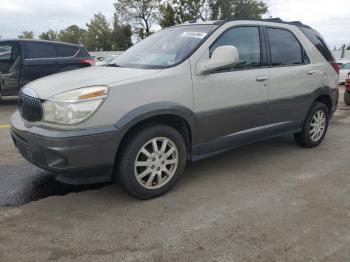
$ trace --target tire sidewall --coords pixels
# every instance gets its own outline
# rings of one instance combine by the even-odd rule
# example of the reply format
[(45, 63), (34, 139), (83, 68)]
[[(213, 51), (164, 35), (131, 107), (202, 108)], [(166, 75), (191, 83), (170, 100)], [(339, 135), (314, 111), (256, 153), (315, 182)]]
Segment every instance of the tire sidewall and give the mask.
[(350, 92), (346, 90), (344, 94), (344, 101), (346, 105), (350, 105)]
[[(310, 111), (304, 125), (303, 131), (306, 142), (310, 147), (315, 147), (322, 143), (327, 133), (328, 129), (330, 116), (329, 113), (327, 106), (322, 103), (316, 102)], [(326, 117), (326, 124), (325, 129), (321, 138), (316, 142), (311, 139), (310, 128), (311, 130), (311, 124), (313, 119), (315, 115), (318, 111), (323, 111)]]
[[(180, 176), (183, 172), (187, 161), (187, 151), (186, 144), (181, 134), (173, 128), (165, 125), (158, 125), (149, 127), (137, 133), (130, 138), (121, 160), (119, 163), (120, 167), (118, 174), (119, 179), (123, 184), (127, 191), (136, 197), (142, 199), (147, 199), (156, 197), (162, 195), (171, 189), (177, 181)], [(172, 141), (176, 146), (178, 150), (179, 158), (177, 169), (170, 181), (160, 188), (154, 189), (147, 189), (141, 186), (137, 180), (134, 171), (134, 164), (139, 151), (145, 143), (155, 137), (166, 137)]]

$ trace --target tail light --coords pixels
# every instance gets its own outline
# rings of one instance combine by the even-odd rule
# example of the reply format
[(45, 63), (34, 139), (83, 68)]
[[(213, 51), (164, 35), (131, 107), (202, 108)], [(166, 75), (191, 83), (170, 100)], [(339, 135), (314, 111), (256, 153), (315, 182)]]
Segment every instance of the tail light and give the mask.
[(350, 72), (347, 76), (347, 77), (345, 81), (345, 85), (347, 90), (350, 90)]
[(83, 59), (79, 61), (81, 62), (80, 63), (84, 64), (88, 64), (90, 66), (95, 66), (95, 60), (93, 59)]
[(330, 62), (330, 63), (338, 75), (340, 74), (340, 68), (339, 64), (338, 64), (335, 62)]

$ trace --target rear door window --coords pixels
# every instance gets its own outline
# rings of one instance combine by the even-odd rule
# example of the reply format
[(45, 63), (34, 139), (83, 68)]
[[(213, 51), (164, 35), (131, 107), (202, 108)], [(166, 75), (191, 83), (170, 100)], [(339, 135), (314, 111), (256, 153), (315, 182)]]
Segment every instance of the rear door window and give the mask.
[(56, 52), (53, 44), (43, 43), (27, 42), (26, 45), (26, 58), (31, 59), (43, 59), (56, 58)]
[(79, 50), (79, 48), (72, 46), (56, 45), (55, 47), (56, 49), (57, 57), (74, 57), (77, 53)]
[(294, 34), (287, 30), (283, 29), (271, 28), (267, 28), (267, 32), (270, 46), (271, 62), (272, 66), (287, 66), (304, 64), (304, 51), (299, 42), (294, 35)]
[(212, 46), (210, 49), (210, 56), (216, 48), (223, 46), (230, 45), (235, 46), (238, 50), (240, 59), (239, 64), (235, 65), (232, 69), (246, 69), (259, 67), (261, 64), (261, 52), (260, 39), (259, 28), (255, 26), (246, 26), (242, 27), (236, 27), (228, 30), (222, 34)]

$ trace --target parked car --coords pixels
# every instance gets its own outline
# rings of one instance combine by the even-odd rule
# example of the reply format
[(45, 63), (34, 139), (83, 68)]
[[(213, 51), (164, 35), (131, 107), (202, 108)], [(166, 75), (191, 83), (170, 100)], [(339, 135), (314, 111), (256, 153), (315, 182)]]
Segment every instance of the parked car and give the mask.
[(347, 79), (347, 77), (350, 72), (350, 61), (349, 63), (345, 63), (340, 66), (339, 85), (340, 84), (344, 84), (346, 79)]
[(116, 59), (119, 55), (110, 55), (112, 56), (108, 56), (103, 59), (99, 61), (96, 61), (95, 65), (98, 66), (104, 66), (110, 63)]
[(345, 86), (344, 101), (346, 105), (350, 105), (350, 71), (347, 75), (345, 82)]
[(39, 78), (57, 73), (86, 67), (94, 65), (94, 61), (84, 47), (67, 43), (33, 40), (0, 40), (0, 96), (7, 96), (18, 95), (20, 88), (30, 82)]
[(118, 57), (115, 63), (108, 66), (83, 69), (53, 76), (30, 83), (21, 92), (19, 110), (12, 117), (12, 135), (15, 145), (27, 160), (40, 167), (58, 174), (57, 179), (65, 183), (80, 184), (118, 180), (129, 193), (140, 199), (147, 199), (159, 196), (170, 190), (184, 171), (187, 160), (196, 161), (244, 145), (283, 134), (294, 134), (297, 144), (309, 148), (317, 147), (326, 135), (329, 121), (337, 107), (339, 67), (320, 34), (311, 28), (298, 22), (288, 23), (280, 20), (264, 21), (243, 21), (237, 20), (188, 24), (169, 28), (156, 33), (137, 44)]

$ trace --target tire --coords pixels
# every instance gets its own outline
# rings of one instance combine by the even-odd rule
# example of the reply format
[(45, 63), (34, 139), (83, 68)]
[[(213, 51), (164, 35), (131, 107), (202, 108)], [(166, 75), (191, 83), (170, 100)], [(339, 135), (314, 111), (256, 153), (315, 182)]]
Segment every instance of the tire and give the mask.
[(345, 104), (350, 106), (350, 92), (346, 91), (345, 90), (344, 96), (344, 100)]
[[(187, 149), (185, 141), (182, 135), (175, 129), (169, 126), (155, 123), (156, 124), (143, 126), (133, 131), (127, 138), (121, 149), (121, 154), (117, 163), (117, 172), (115, 175), (117, 179), (128, 193), (139, 199), (151, 199), (163, 195), (173, 187), (185, 168), (187, 160)], [(154, 142), (155, 140), (159, 152), (154, 152)], [(166, 144), (166, 148), (163, 150), (163, 144)], [(142, 164), (139, 167), (136, 163)], [(146, 149), (142, 152), (140, 149)]]
[[(323, 141), (328, 129), (329, 119), (329, 110), (325, 104), (319, 102), (315, 102), (312, 106), (308, 114), (304, 124), (302, 132), (295, 135), (295, 139), (298, 144), (303, 147), (309, 148), (313, 148), (318, 146)], [(322, 119), (317, 117), (322, 115), (324, 118), (324, 124), (318, 126), (319, 129), (313, 126), (318, 125), (316, 119)], [(315, 137), (315, 132), (317, 134)]]

